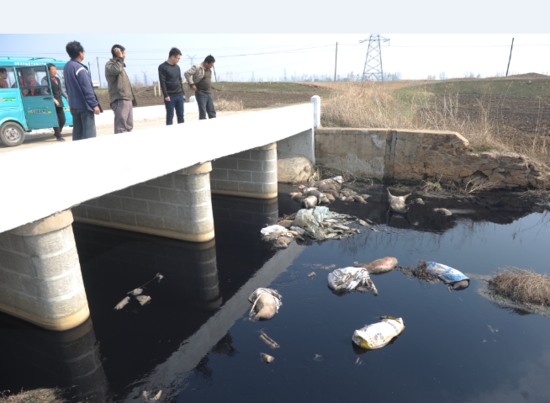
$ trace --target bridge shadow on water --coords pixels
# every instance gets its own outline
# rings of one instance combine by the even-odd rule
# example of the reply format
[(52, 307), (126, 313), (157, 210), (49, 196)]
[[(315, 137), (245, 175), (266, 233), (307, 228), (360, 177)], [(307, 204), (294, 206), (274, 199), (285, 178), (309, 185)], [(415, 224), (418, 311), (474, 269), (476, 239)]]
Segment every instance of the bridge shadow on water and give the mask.
[[(213, 370), (208, 358), (210, 351), (229, 357), (236, 353), (230, 328), (246, 316), (249, 304), (246, 298), (255, 287), (268, 285), (289, 267), (302, 250), (275, 251), (260, 236), (260, 228), (275, 223), (279, 217), (298, 211), (300, 205), (289, 198), (283, 187), (278, 200), (262, 201), (220, 196), (213, 199), (216, 240), (198, 244), (74, 223), (73, 227), (92, 318), (77, 328), (64, 332), (47, 331), (5, 315), (0, 315), (0, 391), (9, 390), (13, 393), (39, 388), (62, 388), (67, 401), (114, 402), (140, 400), (144, 390), (153, 395), (160, 390), (164, 392), (163, 401), (172, 401), (183, 387), (186, 377), (193, 371), (204, 379), (210, 379)], [(336, 202), (329, 209), (363, 218), (383, 227), (439, 234), (454, 228), (463, 220), (506, 224), (532, 213), (531, 208), (520, 201), (498, 197), (471, 202), (430, 199), (424, 205), (414, 204), (406, 215), (389, 215), (384, 189), (372, 194), (367, 204)], [(133, 296), (120, 311), (114, 306), (139, 286), (151, 300), (143, 306)], [(434, 213), (434, 207), (443, 207), (455, 212), (449, 217)], [(282, 288), (296, 274), (286, 273)], [(336, 253), (351, 256), (346, 251)], [(317, 256), (324, 256), (320, 249)]]

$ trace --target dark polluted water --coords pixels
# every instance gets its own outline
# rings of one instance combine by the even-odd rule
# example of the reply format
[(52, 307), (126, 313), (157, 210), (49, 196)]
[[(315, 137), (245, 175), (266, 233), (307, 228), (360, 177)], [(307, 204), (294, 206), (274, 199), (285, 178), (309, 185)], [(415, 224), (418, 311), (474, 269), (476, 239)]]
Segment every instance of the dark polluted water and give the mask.
[[(550, 402), (550, 317), (500, 307), (479, 293), (485, 278), (503, 268), (518, 267), (550, 275), (550, 218), (546, 212), (533, 212), (519, 201), (498, 200), (474, 205), (433, 199), (424, 206), (413, 206), (407, 216), (387, 216), (383, 197), (373, 197), (366, 205), (336, 202), (329, 209), (369, 220), (375, 224), (348, 238), (303, 244), (294, 242), (286, 249), (276, 251), (259, 237), (261, 228), (300, 207), (282, 192), (278, 201), (258, 201), (226, 197), (214, 197), (216, 240), (201, 245), (75, 224), (74, 228), (92, 318), (76, 329), (60, 333), (42, 330), (5, 315), (0, 316), (0, 391), (59, 387), (67, 401), (113, 402), (142, 401), (192, 402), (270, 402), (293, 401), (339, 402), (348, 399), (377, 402)], [(372, 277), (379, 296), (366, 293), (334, 295), (326, 285), (329, 271), (386, 256), (395, 256), (401, 266), (413, 266), (421, 260), (437, 261), (462, 271), (472, 279), (466, 290), (451, 291), (442, 283), (428, 283), (396, 271)], [(367, 352), (352, 345), (353, 331), (378, 320), (383, 315), (402, 317), (407, 327), (394, 342), (378, 350)], [(250, 321), (248, 296), (258, 287), (275, 288), (282, 296), (282, 306), (275, 317), (267, 321)], [(141, 286), (151, 301), (143, 306), (133, 297), (122, 310), (113, 308), (129, 291)], [(273, 350), (258, 337), (262, 330), (280, 345)], [(446, 207), (455, 213), (450, 217), (433, 213), (433, 207)], [(275, 357), (273, 363), (262, 362), (261, 352)]]

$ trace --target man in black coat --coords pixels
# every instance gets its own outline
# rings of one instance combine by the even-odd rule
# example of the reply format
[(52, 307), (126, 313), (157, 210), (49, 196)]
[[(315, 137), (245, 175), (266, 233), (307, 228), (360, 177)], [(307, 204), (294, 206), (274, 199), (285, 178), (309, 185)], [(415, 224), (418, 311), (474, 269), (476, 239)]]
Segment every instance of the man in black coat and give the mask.
[[(63, 107), (63, 101), (62, 96), (64, 96), (69, 100), (61, 85), (60, 79), (56, 76), (57, 72), (56, 65), (49, 63), (48, 66), (48, 70), (50, 77), (51, 86), (52, 90), (52, 94), (54, 101), (56, 109), (56, 113), (58, 121), (58, 126), (53, 128), (54, 130), (54, 135), (58, 141), (65, 141), (61, 134), (61, 132), (66, 122), (65, 113)], [(43, 85), (47, 85), (47, 80), (45, 77), (43, 80)]]

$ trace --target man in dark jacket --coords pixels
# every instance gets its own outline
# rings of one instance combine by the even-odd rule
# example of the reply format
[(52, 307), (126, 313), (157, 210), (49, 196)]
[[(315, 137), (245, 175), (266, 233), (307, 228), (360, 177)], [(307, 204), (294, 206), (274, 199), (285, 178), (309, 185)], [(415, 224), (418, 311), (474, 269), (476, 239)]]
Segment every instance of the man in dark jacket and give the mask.
[(73, 120), (73, 132), (72, 137), (73, 141), (96, 137), (96, 127), (94, 114), (99, 114), (101, 109), (94, 90), (90, 74), (87, 67), (82, 62), (84, 59), (84, 50), (79, 41), (73, 41), (66, 44), (66, 50), (71, 60), (67, 62), (64, 68), (64, 74), (65, 84), (69, 98), (69, 104)]
[[(48, 63), (48, 70), (50, 78), (52, 93), (53, 98), (56, 110), (56, 114), (58, 119), (58, 126), (53, 128), (55, 138), (59, 141), (65, 141), (61, 134), (63, 128), (66, 122), (65, 112), (64, 112), (62, 96), (68, 97), (61, 85), (60, 79), (57, 76), (57, 70), (55, 64)], [(42, 86), (48, 86), (47, 77), (42, 78)]]
[(174, 108), (176, 113), (178, 123), (184, 123), (184, 99), (185, 101), (181, 71), (178, 63), (182, 54), (180, 50), (174, 47), (170, 50), (168, 60), (161, 64), (158, 68), (160, 86), (164, 97), (164, 101), (166, 109), (166, 125), (173, 125)]
[(111, 47), (112, 58), (108, 60), (105, 66), (105, 74), (108, 85), (110, 104), (114, 114), (114, 133), (130, 132), (133, 128), (133, 108), (136, 104), (135, 96), (129, 79), (125, 69), (125, 60), (126, 54), (125, 49), (122, 45), (116, 44)]

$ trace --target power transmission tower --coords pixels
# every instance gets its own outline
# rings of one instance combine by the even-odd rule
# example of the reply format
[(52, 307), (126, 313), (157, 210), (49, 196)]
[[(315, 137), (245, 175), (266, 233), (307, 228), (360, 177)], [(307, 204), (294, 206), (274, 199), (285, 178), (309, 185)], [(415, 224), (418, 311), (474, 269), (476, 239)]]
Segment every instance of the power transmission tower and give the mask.
[(377, 34), (371, 34), (368, 40), (366, 39), (358, 42), (361, 43), (368, 41), (368, 45), (365, 63), (363, 72), (362, 81), (383, 81), (383, 73), (381, 49), (380, 41), (387, 42), (390, 40), (388, 38), (384, 38)]

